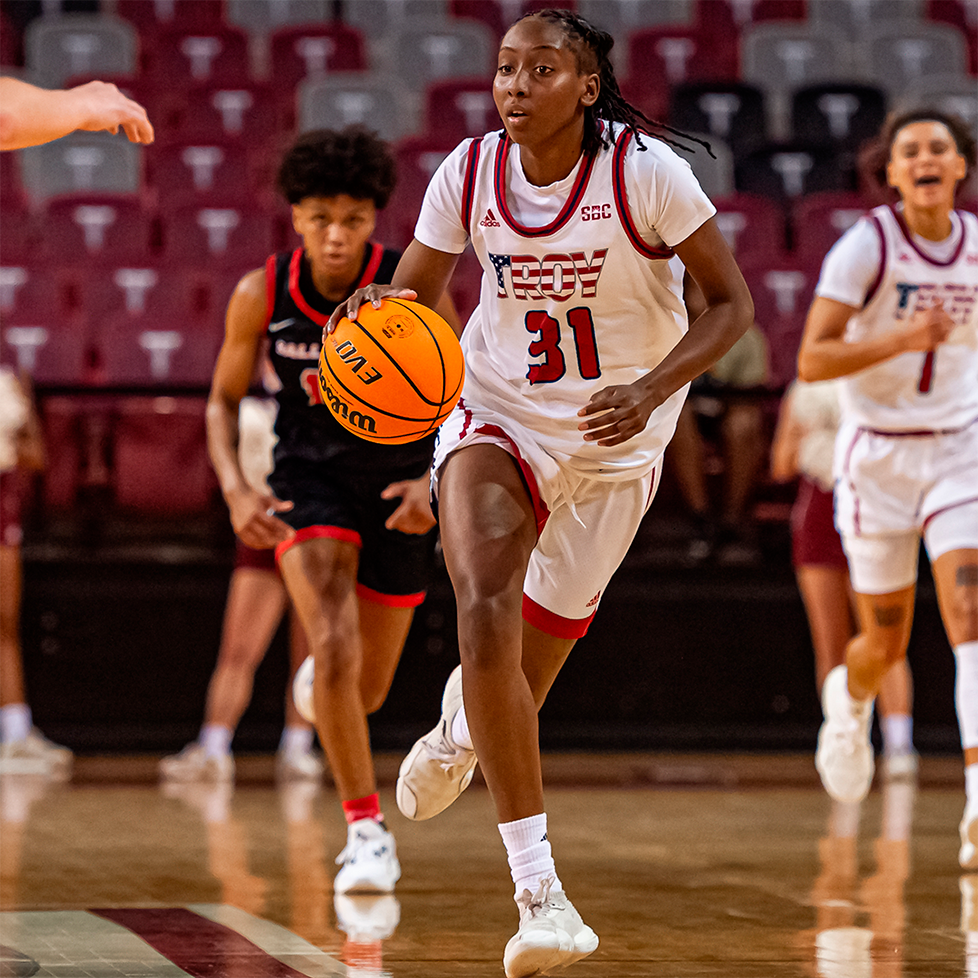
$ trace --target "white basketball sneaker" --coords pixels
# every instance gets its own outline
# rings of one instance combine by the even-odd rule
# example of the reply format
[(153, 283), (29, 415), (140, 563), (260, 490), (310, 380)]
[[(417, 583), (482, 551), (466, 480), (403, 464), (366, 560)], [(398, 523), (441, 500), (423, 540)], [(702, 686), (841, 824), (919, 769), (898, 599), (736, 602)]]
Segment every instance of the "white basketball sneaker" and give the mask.
[(56, 780), (70, 779), (74, 756), (71, 750), (56, 744), (44, 737), (35, 726), (24, 739), (0, 742), (0, 774), (30, 774), (43, 775)]
[(819, 732), (815, 763), (825, 789), (835, 801), (851, 803), (861, 801), (868, 793), (872, 782), (875, 765), (870, 736), (870, 726), (873, 711), (871, 702), (860, 708), (855, 705), (848, 692), (846, 666), (840, 665), (831, 670), (824, 683), (822, 693), (822, 706), (825, 719)]
[(959, 827), (961, 842), (961, 847), (959, 853), (959, 865), (964, 869), (973, 871), (978, 870), (978, 808), (970, 811), (966, 808), (964, 816)]
[(178, 782), (194, 782), (225, 783), (234, 781), (235, 769), (233, 756), (229, 754), (218, 756), (207, 756), (202, 746), (196, 742), (191, 742), (180, 753), (164, 757), (159, 763), (159, 773), (163, 779)]
[(520, 912), (520, 924), (518, 932), (507, 943), (503, 959), (506, 978), (520, 978), (549, 973), (552, 969), (565, 967), (591, 954), (598, 946), (598, 937), (582, 920), (579, 914), (562, 891), (553, 890), (554, 876), (540, 881), (540, 886), (533, 895), (527, 889), (516, 899)]
[(393, 836), (382, 824), (371, 818), (363, 818), (348, 825), (347, 845), (335, 860), (341, 867), (334, 881), (334, 894), (360, 893), (391, 893), (402, 872), (396, 856), (396, 848)]
[(452, 739), (452, 722), (463, 704), (461, 666), (457, 666), (447, 680), (443, 695), (441, 717), (437, 726), (416, 742), (400, 767), (396, 788), (396, 799), (399, 810), (410, 820), (424, 820), (433, 817), (453, 803), (472, 781), (477, 760), (475, 751), (458, 746)]
[(919, 757), (916, 751), (910, 750), (902, 753), (884, 755), (882, 763), (882, 774), (884, 779), (888, 781), (915, 781), (918, 775), (919, 763)]

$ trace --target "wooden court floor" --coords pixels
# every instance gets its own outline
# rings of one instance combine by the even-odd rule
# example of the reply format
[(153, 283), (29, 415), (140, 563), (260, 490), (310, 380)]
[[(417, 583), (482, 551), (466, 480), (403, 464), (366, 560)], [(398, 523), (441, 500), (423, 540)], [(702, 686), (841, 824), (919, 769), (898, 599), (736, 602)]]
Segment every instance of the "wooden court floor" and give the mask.
[[(81, 759), (68, 785), (7, 776), (0, 785), (0, 976), (176, 978), (470, 978), (502, 975), (502, 949), (517, 925), (509, 877), (488, 794), (478, 782), (445, 813), (425, 824), (406, 821), (393, 804), (392, 780), (399, 758), (380, 758), (382, 797), (404, 871), (395, 897), (333, 901), (333, 859), (346, 842), (339, 805), (331, 785), (275, 784), (267, 758), (241, 759), (235, 787), (163, 786), (154, 782), (155, 759)], [(978, 874), (962, 874), (957, 864), (957, 826), (963, 807), (963, 780), (958, 758), (924, 758), (918, 784), (877, 785), (859, 809), (834, 807), (818, 785), (809, 757), (592, 755), (545, 757), (549, 825), (558, 868), (571, 898), (602, 940), (596, 954), (563, 973), (581, 978), (978, 978)]]

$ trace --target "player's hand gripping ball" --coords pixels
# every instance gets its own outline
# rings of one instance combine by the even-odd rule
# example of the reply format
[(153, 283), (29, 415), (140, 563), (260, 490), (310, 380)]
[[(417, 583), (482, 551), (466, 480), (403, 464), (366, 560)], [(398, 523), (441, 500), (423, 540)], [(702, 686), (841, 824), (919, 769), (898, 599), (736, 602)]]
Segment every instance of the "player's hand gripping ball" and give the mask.
[(315, 723), (314, 700), (313, 695), (314, 659), (310, 654), (303, 662), (296, 672), (293, 682), (293, 697), (294, 703), (300, 715), (309, 723)]
[(464, 377), (464, 360), (458, 340), (450, 325), (433, 310), (412, 300), (385, 298), (378, 310), (369, 303), (360, 307), (355, 322), (343, 317), (324, 343), (319, 362), (319, 382), (325, 404), (342, 427), (373, 443), (401, 444), (418, 440), (434, 432), (452, 410), (461, 394)]

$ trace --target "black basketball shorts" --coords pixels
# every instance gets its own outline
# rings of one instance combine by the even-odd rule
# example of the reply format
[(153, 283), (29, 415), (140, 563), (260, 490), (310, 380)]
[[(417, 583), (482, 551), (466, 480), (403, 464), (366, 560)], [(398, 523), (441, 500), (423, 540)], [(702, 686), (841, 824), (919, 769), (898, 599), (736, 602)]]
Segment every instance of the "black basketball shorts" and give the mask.
[(433, 571), (437, 528), (421, 535), (386, 529), (385, 522), (400, 503), (400, 499), (382, 500), (381, 493), (390, 483), (420, 477), (425, 471), (362, 472), (347, 465), (298, 459), (280, 460), (268, 481), (278, 499), (293, 501), (293, 509), (277, 515), (297, 532), (296, 539), (278, 547), (279, 556), (292, 543), (317, 536), (327, 536), (359, 543), (358, 591), (362, 597), (395, 606), (414, 606), (422, 602)]

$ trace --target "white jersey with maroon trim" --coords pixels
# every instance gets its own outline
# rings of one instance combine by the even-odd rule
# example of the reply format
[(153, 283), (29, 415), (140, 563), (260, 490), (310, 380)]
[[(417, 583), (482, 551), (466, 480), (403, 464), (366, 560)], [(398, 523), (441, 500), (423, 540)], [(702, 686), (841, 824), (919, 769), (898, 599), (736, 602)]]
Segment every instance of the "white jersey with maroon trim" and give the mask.
[(686, 392), (684, 387), (654, 411), (644, 431), (621, 445), (605, 448), (583, 440), (578, 412), (599, 389), (635, 382), (658, 364), (685, 334), (687, 322), (682, 296), (682, 266), (671, 251), (716, 212), (685, 161), (659, 140), (643, 135), (644, 151), (632, 133), (616, 125), (613, 144), (583, 158), (571, 176), (548, 188), (531, 187), (523, 175), (517, 148), (502, 131), (462, 143), (444, 162), (428, 186), (415, 237), (430, 248), (460, 253), (470, 239), (483, 270), (480, 300), (461, 337), (467, 366), (463, 400), (470, 405), (480, 405), (534, 433), (542, 447), (559, 462), (596, 479), (634, 478), (651, 467), (671, 438)]
[(841, 279), (866, 249), (867, 227), (874, 227), (880, 255), (875, 280), (870, 283), (861, 309), (848, 320), (845, 337), (855, 341), (882, 335), (903, 324), (917, 311), (942, 300), (945, 310), (957, 324), (947, 340), (930, 353), (907, 352), (841, 379), (840, 399), (845, 418), (860, 426), (886, 432), (933, 431), (958, 429), (978, 417), (978, 218), (969, 212), (955, 211), (952, 216), (953, 232), (943, 259), (922, 250), (927, 244), (915, 241), (898, 210), (888, 206), (877, 207), (839, 240), (827, 256), (816, 293), (855, 305), (859, 299), (837, 295), (831, 283)]

